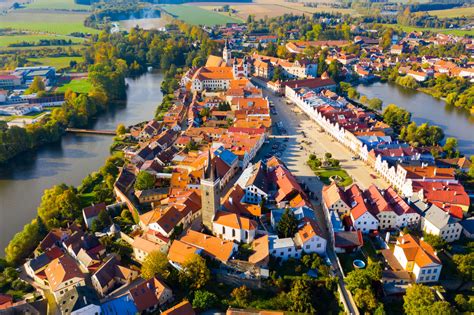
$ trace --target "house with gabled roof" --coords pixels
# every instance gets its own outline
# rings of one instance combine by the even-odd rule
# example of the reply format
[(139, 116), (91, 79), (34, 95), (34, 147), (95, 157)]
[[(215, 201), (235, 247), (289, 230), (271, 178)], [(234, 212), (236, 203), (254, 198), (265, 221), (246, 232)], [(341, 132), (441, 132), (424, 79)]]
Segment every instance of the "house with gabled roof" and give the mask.
[(96, 314), (101, 314), (101, 309), (100, 302), (98, 298), (93, 289), (87, 286), (80, 286), (72, 288), (63, 295), (58, 302), (61, 314), (68, 315)]
[(205, 234), (192, 230), (188, 230), (186, 235), (183, 236), (180, 240), (185, 243), (189, 245), (193, 246), (202, 250), (201, 253), (219, 261), (225, 263), (232, 257), (233, 253), (237, 250), (238, 246), (237, 244), (233, 242), (220, 239), (217, 237)]
[(71, 256), (67, 255), (64, 255), (60, 257), (53, 260), (48, 266), (45, 270), (47, 281), (50, 289), (54, 296), (57, 302), (68, 291), (75, 287), (85, 285), (85, 277), (77, 264)]
[(174, 240), (171, 245), (168, 252), (168, 259), (171, 265), (172, 265), (179, 270), (181, 269), (183, 264), (190, 258), (195, 254), (201, 254), (202, 249), (196, 247), (187, 243), (183, 242), (179, 240)]
[(403, 268), (405, 270), (413, 273), (416, 282), (418, 283), (437, 282), (441, 273), (442, 263), (437, 256), (437, 254), (432, 247), (421, 239), (417, 239), (409, 234), (407, 234), (398, 238), (394, 251), (394, 255)]
[(98, 216), (101, 211), (105, 211), (106, 209), (106, 204), (104, 203), (101, 203), (87, 207), (82, 210), (83, 214), (84, 221), (86, 225), (86, 227), (90, 229), (92, 227), (92, 223)]
[(121, 265), (119, 260), (115, 255), (111, 255), (93, 274), (91, 278), (92, 284), (97, 293), (101, 296), (105, 296), (109, 293), (118, 288), (122, 286), (130, 283), (138, 277), (139, 273), (138, 271)]
[(173, 293), (171, 289), (162, 281), (158, 278), (154, 277), (130, 289), (129, 293), (134, 302), (139, 313), (148, 312), (152, 312), (156, 310), (161, 306), (169, 302), (173, 299)]
[(339, 216), (344, 215), (349, 215), (350, 211), (350, 207), (347, 202), (343, 188), (338, 186), (336, 182), (334, 182), (329, 185), (325, 185), (322, 190), (322, 204), (324, 208), (328, 211), (336, 211)]
[(254, 240), (257, 228), (257, 222), (251, 219), (249, 219), (238, 214), (230, 212), (218, 211), (215, 215), (214, 219), (212, 223), (213, 233), (222, 239), (239, 242), (250, 243)]

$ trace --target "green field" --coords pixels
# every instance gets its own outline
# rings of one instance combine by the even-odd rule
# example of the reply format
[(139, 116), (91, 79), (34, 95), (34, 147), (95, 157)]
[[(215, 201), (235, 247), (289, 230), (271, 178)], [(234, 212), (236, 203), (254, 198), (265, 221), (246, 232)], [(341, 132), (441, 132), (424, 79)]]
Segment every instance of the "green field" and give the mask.
[(67, 35), (74, 32), (93, 33), (99, 33), (99, 31), (94, 29), (85, 27), (83, 23), (88, 14), (68, 12), (60, 14), (46, 11), (24, 10), (13, 12), (1, 17), (0, 20), (0, 28), (8, 28), (26, 31)]
[(30, 3), (24, 6), (28, 9), (35, 9), (58, 10), (75, 10), (88, 11), (91, 7), (87, 5), (83, 5), (75, 4), (73, 0), (34, 0)]
[(80, 57), (45, 57), (43, 58), (30, 58), (28, 59), (29, 61), (34, 63), (37, 65), (46, 65), (55, 67), (57, 70), (69, 67), (70, 63), (70, 61), (82, 62), (84, 58)]
[(92, 87), (91, 82), (87, 79), (76, 79), (78, 80), (73, 80), (70, 82), (61, 86), (56, 89), (56, 92), (64, 93), (65, 92), (69, 89), (77, 93), (88, 93)]
[(423, 28), (419, 27), (405, 26), (397, 24), (383, 24), (383, 25), (397, 29), (399, 29), (406, 32), (417, 31), (429, 31), (438, 33), (451, 34), (459, 36), (469, 35), (474, 36), (474, 30), (464, 30), (452, 29), (430, 28)]
[(465, 8), (457, 8), (442, 10), (438, 10), (426, 11), (431, 15), (436, 16), (440, 18), (444, 18), (463, 17), (461, 16), (469, 17), (474, 16), (474, 7), (469, 7)]
[(163, 9), (170, 14), (174, 16), (178, 19), (190, 24), (197, 25), (206, 25), (211, 26), (216, 25), (220, 25), (228, 23), (240, 23), (243, 21), (236, 18), (213, 12), (200, 8), (196, 6), (182, 5), (162, 5)]
[(0, 47), (6, 47), (11, 44), (19, 43), (24, 42), (33, 43), (37, 43), (41, 40), (61, 39), (70, 40), (74, 43), (83, 43), (85, 39), (60, 35), (54, 35), (44, 34), (46, 35), (38, 34), (24, 34), (18, 35), (6, 35), (0, 36)]

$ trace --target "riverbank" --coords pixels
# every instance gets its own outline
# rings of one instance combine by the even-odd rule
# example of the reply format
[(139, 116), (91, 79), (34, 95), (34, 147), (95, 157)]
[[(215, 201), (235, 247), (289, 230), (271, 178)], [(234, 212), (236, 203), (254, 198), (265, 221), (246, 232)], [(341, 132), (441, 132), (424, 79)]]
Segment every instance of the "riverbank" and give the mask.
[(412, 113), (412, 120), (418, 124), (427, 123), (441, 127), (447, 137), (454, 137), (458, 139), (459, 143), (459, 150), (464, 154), (468, 156), (474, 154), (474, 140), (472, 136), (474, 133), (474, 118), (470, 114), (448, 105), (441, 100), (433, 98), (432, 96), (422, 92), (400, 86), (392, 82), (376, 82), (369, 84), (359, 84), (356, 89), (361, 95), (365, 95), (370, 98), (376, 97), (384, 101), (383, 108), (390, 104), (394, 104), (407, 110)]
[[(114, 139), (109, 136), (65, 134), (60, 142), (45, 145), (28, 155), (21, 154), (0, 169), (0, 247), (5, 248), (11, 238), (17, 232), (36, 215), (36, 210), (41, 200), (44, 190), (60, 183), (78, 186), (86, 175), (98, 170), (110, 155), (109, 148)], [(121, 123), (127, 126), (153, 118), (157, 106), (161, 103), (163, 97), (159, 89), (164, 76), (161, 72), (145, 73), (141, 77), (125, 79), (128, 85), (126, 104), (112, 106), (91, 121), (90, 128), (97, 129), (115, 130), (116, 126)]]

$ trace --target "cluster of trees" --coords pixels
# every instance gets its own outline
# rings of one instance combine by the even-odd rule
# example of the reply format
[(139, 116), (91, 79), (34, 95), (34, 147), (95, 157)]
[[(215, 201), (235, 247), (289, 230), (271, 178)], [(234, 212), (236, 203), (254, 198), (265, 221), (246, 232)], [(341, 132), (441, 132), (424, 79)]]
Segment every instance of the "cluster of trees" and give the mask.
[(457, 107), (469, 110), (473, 110), (474, 106), (474, 87), (467, 79), (455, 77), (450, 77), (444, 74), (429, 80), (426, 83), (426, 88), (422, 90), (437, 98), (444, 98), (447, 104)]
[(398, 84), (404, 87), (410, 88), (412, 89), (416, 89), (420, 87), (420, 84), (412, 77), (407, 75), (405, 76), (398, 76), (395, 81)]
[(400, 132), (399, 139), (407, 142), (415, 147), (424, 146), (434, 146), (439, 144), (444, 137), (444, 133), (442, 129), (438, 126), (433, 125), (429, 126), (426, 122), (418, 126), (414, 121), (409, 124), (402, 127)]
[(376, 282), (380, 281), (382, 269), (379, 263), (369, 263), (366, 269), (356, 269), (348, 273), (347, 277), (345, 279), (348, 288), (351, 292), (357, 305), (363, 312), (367, 312), (373, 314), (385, 314), (382, 303), (379, 302), (376, 295), (373, 284)]
[(39, 41), (35, 42), (28, 42), (24, 41), (20, 42), (12, 43), (7, 46), (11, 47), (22, 47), (43, 46), (70, 46), (74, 44), (70, 38), (69, 40), (63, 39), (40, 39)]
[(145, 190), (153, 188), (155, 184), (155, 177), (151, 174), (145, 171), (141, 171), (136, 175), (136, 180), (134, 186), (135, 190)]
[(440, 18), (434, 15), (431, 15), (426, 12), (422, 12), (412, 13), (410, 7), (406, 7), (402, 13), (397, 16), (397, 23), (403, 25), (419, 27), (430, 28), (449, 28), (452, 26), (460, 26), (464, 25), (468, 23), (468, 19), (465, 17)]
[(370, 99), (366, 96), (364, 95), (359, 98), (360, 103), (364, 104), (365, 105), (370, 109), (376, 111), (380, 110), (382, 109), (383, 101), (380, 99), (375, 97), (371, 99)]
[(24, 294), (34, 291), (34, 289), (31, 285), (24, 281), (19, 278), (19, 272), (15, 268), (9, 267), (4, 267), (3, 264), (0, 268), (0, 293), (13, 295), (14, 299), (21, 299)]
[(434, 292), (431, 288), (421, 284), (413, 284), (407, 288), (406, 293), (403, 298), (404, 302), (403, 306), (404, 310), (407, 315), (428, 314), (445, 314), (447, 315), (456, 314), (455, 310), (451, 306), (449, 302), (443, 301), (436, 301)]
[(410, 123), (411, 119), (411, 113), (406, 110), (399, 107), (394, 104), (390, 104), (383, 110), (383, 121), (392, 127), (395, 133), (399, 134), (402, 128)]
[(332, 157), (332, 153), (326, 152), (323, 161), (314, 154), (310, 154), (307, 163), (313, 171), (315, 171), (321, 167), (323, 166), (328, 167), (338, 168), (340, 165), (340, 161)]
[(278, 236), (281, 238), (294, 237), (295, 234), (298, 230), (298, 220), (295, 216), (293, 212), (289, 208), (285, 208), (284, 212), (279, 222), (278, 221), (277, 230)]

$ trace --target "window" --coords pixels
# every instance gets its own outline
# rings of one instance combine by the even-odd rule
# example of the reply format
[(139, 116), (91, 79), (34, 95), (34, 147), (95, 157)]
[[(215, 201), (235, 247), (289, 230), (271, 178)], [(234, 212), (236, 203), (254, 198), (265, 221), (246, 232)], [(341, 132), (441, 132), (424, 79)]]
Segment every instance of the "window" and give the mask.
[(320, 248), (321, 246), (321, 244), (319, 242), (317, 245), (317, 248)]
[(421, 274), (425, 274), (426, 270), (423, 269), (421, 273)]
[(419, 280), (422, 281), (424, 280), (424, 277), (420, 277)]
[(232, 237), (235, 237), (235, 229), (232, 229)]
[(310, 245), (306, 245), (305, 248), (308, 249), (310, 248)]
[(427, 272), (427, 274), (430, 274), (432, 270), (430, 269), (428, 269)]
[(435, 280), (436, 276), (432, 276), (432, 278), (430, 279)]

